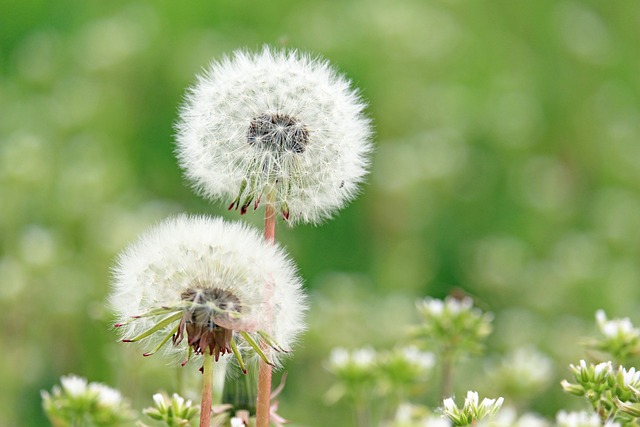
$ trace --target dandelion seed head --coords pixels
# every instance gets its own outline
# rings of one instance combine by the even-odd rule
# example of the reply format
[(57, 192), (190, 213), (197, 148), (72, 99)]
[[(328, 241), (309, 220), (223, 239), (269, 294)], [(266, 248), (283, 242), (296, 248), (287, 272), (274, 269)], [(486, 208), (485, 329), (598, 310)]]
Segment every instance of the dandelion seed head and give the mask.
[(355, 197), (367, 171), (371, 146), (371, 125), (363, 112), (365, 104), (346, 78), (336, 72), (327, 62), (293, 50), (273, 50), (266, 47), (258, 53), (238, 51), (231, 56), (212, 63), (188, 92), (177, 125), (177, 156), (186, 176), (198, 192), (208, 199), (232, 201), (231, 206), (246, 211), (251, 203), (255, 208), (269, 196), (290, 223), (320, 223)]
[[(303, 316), (306, 309), (305, 299), (295, 267), (279, 246), (265, 242), (256, 230), (240, 223), (230, 223), (202, 216), (177, 216), (156, 226), (143, 235), (120, 255), (114, 270), (111, 303), (118, 317), (119, 331), (125, 339), (131, 339), (154, 327), (165, 315), (147, 315), (155, 310), (180, 311), (184, 313), (179, 322), (171, 322), (145, 340), (148, 350), (153, 349), (179, 325), (173, 336), (173, 345), (166, 345), (162, 348), (169, 353), (181, 352), (189, 345), (197, 352), (205, 350), (207, 345), (223, 349), (222, 354), (231, 352), (230, 345), (236, 331), (251, 333), (266, 331), (282, 349), (289, 350), (304, 327)], [(270, 349), (267, 354), (276, 365), (283, 353)]]

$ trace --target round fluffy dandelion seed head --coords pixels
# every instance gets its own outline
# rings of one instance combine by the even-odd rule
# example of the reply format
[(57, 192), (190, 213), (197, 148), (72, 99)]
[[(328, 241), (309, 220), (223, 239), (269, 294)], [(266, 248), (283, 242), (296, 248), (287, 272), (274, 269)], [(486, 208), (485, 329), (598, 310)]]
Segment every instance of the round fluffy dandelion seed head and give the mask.
[(371, 146), (371, 128), (369, 119), (363, 114), (365, 105), (349, 82), (326, 62), (292, 50), (272, 50), (267, 47), (255, 54), (239, 51), (220, 61), (214, 61), (187, 94), (177, 126), (177, 156), (187, 177), (198, 191), (207, 198), (232, 201), (229, 208), (240, 208), (242, 214), (269, 199), (290, 223), (320, 223), (355, 197), (367, 171)]
[(209, 351), (217, 357), (232, 352), (234, 345), (241, 349), (250, 347), (249, 339), (255, 336), (254, 344), (262, 338), (270, 347), (264, 351), (266, 358), (275, 364), (279, 364), (283, 351), (290, 349), (299, 333), (304, 329), (303, 318), (306, 305), (301, 282), (292, 263), (279, 246), (265, 242), (255, 230), (241, 223), (230, 223), (206, 217), (177, 216), (156, 226), (143, 235), (120, 255), (116, 266), (110, 299), (119, 321), (118, 326), (124, 341), (140, 341), (147, 344), (147, 356), (163, 348), (170, 353), (188, 350), (197, 354)]

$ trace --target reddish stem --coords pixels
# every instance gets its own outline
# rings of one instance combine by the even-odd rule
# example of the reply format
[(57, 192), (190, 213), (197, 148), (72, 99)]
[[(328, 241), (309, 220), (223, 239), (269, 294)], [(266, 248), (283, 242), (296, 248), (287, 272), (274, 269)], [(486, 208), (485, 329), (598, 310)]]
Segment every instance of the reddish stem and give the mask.
[(264, 239), (270, 243), (275, 243), (276, 214), (275, 206), (271, 202), (267, 202), (265, 206), (265, 214), (264, 233)]
[(210, 427), (210, 423), (212, 407), (212, 393), (213, 371), (213, 366), (214, 364), (213, 357), (208, 350), (203, 353), (203, 381), (201, 402), (200, 421), (199, 427)]
[[(259, 362), (258, 385), (256, 416), (256, 427), (270, 427), (271, 388), (272, 380), (272, 367), (260, 359)], [(264, 237), (266, 241), (273, 244), (275, 241), (276, 213), (274, 204), (269, 200), (265, 205)]]

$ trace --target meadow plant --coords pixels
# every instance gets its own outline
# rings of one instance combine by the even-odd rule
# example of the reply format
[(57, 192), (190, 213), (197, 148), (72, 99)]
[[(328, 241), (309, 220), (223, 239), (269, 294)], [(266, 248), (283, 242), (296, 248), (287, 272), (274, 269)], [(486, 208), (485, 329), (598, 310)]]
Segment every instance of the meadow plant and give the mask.
[(521, 407), (525, 406), (527, 402), (546, 389), (549, 385), (553, 378), (554, 371), (551, 359), (547, 356), (531, 346), (515, 348), (503, 356), (499, 360), (488, 365), (486, 370), (488, 383), (491, 384), (491, 389), (500, 395), (507, 396), (512, 400), (511, 404)]
[[(174, 393), (170, 398), (162, 394), (158, 393), (153, 396), (155, 406), (144, 409), (143, 413), (151, 419), (161, 422), (168, 427), (186, 427), (190, 425), (190, 421), (198, 414), (198, 410), (197, 406), (192, 406), (192, 402)], [(142, 422), (139, 426), (145, 426)]]
[(468, 391), (462, 407), (458, 407), (453, 398), (448, 398), (443, 401), (442, 413), (452, 424), (452, 426), (460, 427), (474, 425), (483, 420), (496, 414), (502, 405), (504, 400), (502, 397), (495, 399), (485, 398), (480, 402), (478, 392), (472, 391)]
[[(399, 406), (424, 391), (435, 363), (435, 357), (432, 353), (420, 351), (416, 346), (403, 346), (387, 351), (376, 352), (371, 346), (349, 351), (339, 346), (331, 351), (327, 365), (328, 371), (335, 377), (336, 381), (326, 395), (326, 402), (332, 404), (342, 399), (346, 400), (354, 406), (357, 425), (369, 425), (373, 422), (371, 418), (387, 418), (386, 412), (397, 412)], [(376, 402), (377, 398), (382, 398), (384, 404), (379, 406)], [(378, 408), (378, 413), (374, 414), (374, 407)]]
[(88, 382), (85, 378), (73, 375), (61, 377), (61, 386), (55, 385), (50, 393), (46, 391), (42, 391), (43, 408), (47, 416), (54, 427), (73, 427), (77, 426), (92, 427), (107, 427), (131, 425), (134, 417), (128, 403), (122, 396), (120, 392), (101, 383), (93, 382)]
[[(355, 406), (359, 426), (382, 425), (392, 427), (437, 426), (443, 425), (462, 426), (473, 425), (499, 427), (547, 427), (554, 424), (536, 414), (525, 412), (518, 416), (518, 410), (525, 410), (529, 399), (544, 390), (551, 380), (553, 368), (549, 358), (531, 347), (519, 348), (507, 353), (498, 364), (494, 362), (487, 371), (487, 381), (499, 395), (508, 396), (510, 406), (501, 410), (505, 397), (479, 400), (478, 392), (468, 391), (463, 405), (458, 406), (453, 397), (444, 398), (442, 407), (434, 410), (425, 405), (412, 402), (411, 390), (425, 390), (429, 382), (429, 374), (434, 364), (441, 363), (442, 352), (436, 350), (449, 345), (456, 357), (476, 355), (482, 350), (482, 341), (491, 330), (491, 316), (474, 307), (470, 299), (459, 300), (448, 298), (442, 301), (428, 298), (417, 304), (424, 323), (410, 328), (411, 338), (422, 337), (437, 354), (421, 352), (414, 346), (397, 347), (389, 351), (367, 348), (351, 351), (336, 347), (331, 353), (327, 367), (337, 380), (327, 394), (327, 402), (332, 403), (343, 398)], [(556, 426), (637, 426), (640, 419), (640, 371), (607, 361), (593, 364), (582, 359), (578, 365), (570, 365), (572, 379), (560, 381), (564, 392), (585, 398), (592, 412), (576, 412), (558, 411), (556, 419)], [(601, 310), (595, 317), (604, 336), (619, 339), (603, 340), (599, 350), (613, 355), (621, 342), (633, 342), (635, 330), (628, 319), (607, 321)], [(383, 411), (377, 410), (384, 417), (377, 424), (372, 417), (373, 411), (364, 404), (380, 398), (387, 404), (396, 402), (391, 418)]]
[(451, 395), (453, 384), (453, 370), (455, 361), (466, 356), (480, 354), (484, 348), (483, 341), (492, 331), (491, 323), (493, 316), (489, 313), (483, 313), (480, 309), (473, 306), (473, 300), (466, 295), (460, 299), (449, 296), (443, 300), (426, 298), (417, 303), (418, 312), (421, 318), (421, 323), (410, 330), (410, 336), (418, 343), (436, 354), (440, 365), (442, 377), (441, 383), (442, 397)]
[(637, 425), (636, 420), (640, 418), (640, 373), (633, 367), (628, 369), (622, 366), (614, 368), (611, 361), (603, 362), (595, 365), (581, 360), (578, 365), (569, 365), (573, 376), (574, 383), (564, 379), (561, 384), (565, 391), (574, 395), (583, 397), (588, 401), (596, 415), (604, 422), (619, 422), (622, 426)]
[(640, 330), (634, 327), (629, 318), (612, 319), (608, 319), (605, 312), (599, 309), (596, 313), (596, 321), (601, 337), (585, 340), (585, 345), (590, 349), (610, 355), (614, 362), (622, 365), (626, 364), (634, 357), (640, 355)]
[(371, 403), (376, 396), (376, 390), (378, 378), (377, 361), (377, 353), (372, 347), (366, 347), (350, 351), (339, 346), (331, 351), (327, 365), (327, 370), (335, 376), (336, 382), (326, 394), (325, 400), (328, 404), (332, 404), (342, 399), (349, 401), (354, 407), (357, 425), (362, 426), (369, 425), (371, 417)]
[(381, 392), (387, 396), (396, 396), (401, 402), (420, 394), (424, 389), (430, 378), (436, 362), (435, 354), (428, 352), (424, 352), (412, 345), (403, 346), (397, 347), (389, 351), (381, 352), (378, 357), (378, 368), (380, 373), (382, 388)]
[(550, 427), (551, 422), (542, 417), (533, 413), (525, 413), (519, 416), (517, 410), (511, 406), (505, 407), (503, 406), (495, 416), (479, 423), (479, 425), (482, 425), (494, 427)]
[(584, 411), (573, 411), (569, 412), (565, 411), (560, 411), (556, 417), (556, 423), (557, 427), (598, 427), (602, 426), (609, 427), (621, 427), (619, 423), (615, 423), (610, 421), (603, 423), (598, 415), (593, 413), (589, 413)]
[(425, 407), (420, 405), (416, 405), (408, 403), (404, 403), (398, 406), (398, 408), (392, 421), (382, 424), (387, 427), (413, 427), (417, 426), (428, 427), (450, 427), (451, 425), (450, 421), (440, 415), (434, 413)]

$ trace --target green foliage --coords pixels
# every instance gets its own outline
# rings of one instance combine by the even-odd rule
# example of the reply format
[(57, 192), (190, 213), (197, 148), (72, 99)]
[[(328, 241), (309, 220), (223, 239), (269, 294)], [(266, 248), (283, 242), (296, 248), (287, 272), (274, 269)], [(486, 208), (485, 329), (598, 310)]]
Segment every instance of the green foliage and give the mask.
[(603, 310), (596, 311), (596, 319), (601, 336), (597, 338), (593, 338), (585, 341), (585, 345), (589, 348), (605, 354), (610, 357), (617, 363), (623, 365), (627, 364), (640, 354), (640, 330), (634, 327), (629, 318), (616, 319), (608, 320)]
[[(377, 132), (371, 175), (361, 197), (331, 222), (319, 227), (278, 228), (278, 238), (290, 249), (312, 294), (309, 330), (287, 367), (291, 374), (279, 407), (288, 418), (307, 426), (348, 425), (352, 409), (346, 404), (325, 409), (323, 399), (333, 380), (320, 367), (334, 346), (391, 348), (406, 325), (416, 324), (412, 300), (426, 295), (440, 297), (461, 286), (494, 316), (494, 333), (484, 342), (489, 360), (527, 344), (539, 348), (561, 367), (582, 357), (575, 344), (594, 330), (590, 320), (598, 307), (614, 317), (627, 313), (635, 323), (640, 295), (640, 152), (640, 67), (637, 52), (638, 1), (602, 2), (587, 1), (483, 2), (423, 0), (267, 1), (91, 1), (0, 0), (0, 199), (0, 342), (4, 343), (0, 371), (0, 425), (45, 426), (37, 392), (71, 371), (116, 385), (140, 408), (160, 388), (187, 394), (192, 384), (173, 381), (185, 371), (165, 377), (166, 365), (116, 348), (105, 301), (109, 272), (115, 254), (144, 229), (172, 212), (227, 214), (225, 206), (210, 206), (185, 187), (173, 154), (173, 125), (183, 90), (212, 58), (237, 48), (283, 43), (326, 56), (361, 87)], [(576, 399), (562, 393), (557, 375), (526, 404), (549, 418)], [(474, 387), (476, 365), (465, 364), (456, 380), (458, 394)], [(629, 367), (638, 361), (615, 360), (634, 347), (623, 344), (613, 362)]]
[(575, 383), (563, 379), (562, 386), (565, 391), (571, 394), (584, 397), (591, 405), (595, 414), (599, 415), (603, 422), (609, 421), (618, 422), (625, 426), (638, 425), (637, 421), (640, 417), (640, 375), (635, 368), (627, 369), (621, 366), (614, 370), (611, 362), (603, 362), (597, 365), (587, 364), (583, 359), (578, 366), (570, 365)]
[(153, 398), (155, 406), (144, 409), (143, 413), (151, 419), (161, 422), (168, 427), (185, 427), (190, 425), (190, 421), (200, 412), (197, 406), (192, 406), (191, 400), (186, 400), (180, 396), (174, 393), (170, 398), (161, 394), (155, 394)]
[(492, 329), (491, 325), (492, 315), (473, 307), (473, 301), (467, 297), (460, 300), (448, 296), (444, 301), (430, 298), (420, 301), (417, 306), (422, 322), (411, 331), (411, 336), (438, 353), (454, 358), (462, 357), (472, 354), (480, 354), (484, 348), (483, 343), (484, 339), (490, 334)]
[(133, 426), (133, 414), (128, 405), (122, 398), (119, 392), (100, 383), (87, 383), (86, 379), (74, 376), (61, 377), (62, 386), (54, 386), (51, 393), (42, 391), (43, 407), (49, 419), (54, 427), (102, 427)]
[(473, 391), (469, 391), (465, 398), (464, 404), (460, 407), (455, 403), (454, 399), (450, 398), (444, 400), (443, 414), (451, 422), (453, 426), (460, 427), (476, 425), (483, 420), (488, 417), (494, 416), (498, 411), (502, 405), (504, 398), (492, 399), (485, 398), (480, 402), (478, 393)]

